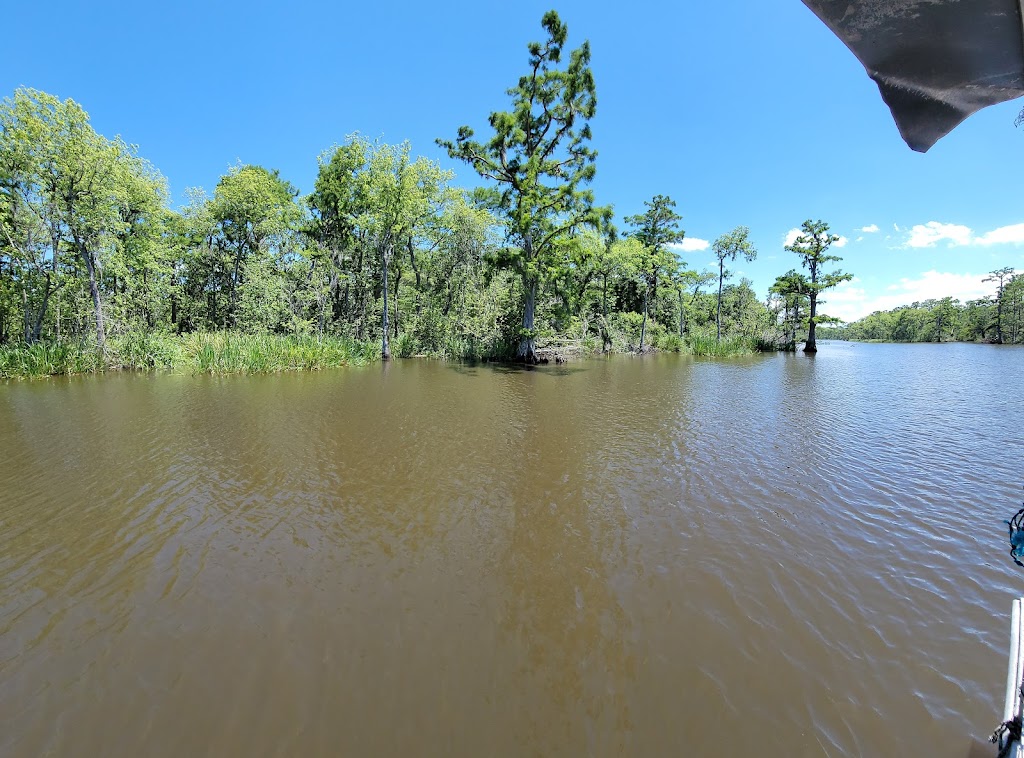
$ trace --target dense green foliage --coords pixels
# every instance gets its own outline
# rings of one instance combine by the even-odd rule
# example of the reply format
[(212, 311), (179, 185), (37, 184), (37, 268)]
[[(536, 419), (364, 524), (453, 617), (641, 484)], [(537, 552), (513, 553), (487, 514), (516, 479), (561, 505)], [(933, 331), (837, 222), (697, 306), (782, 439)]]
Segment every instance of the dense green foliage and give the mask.
[[(625, 221), (634, 228), (629, 235), (639, 243), (634, 259), (634, 267), (640, 279), (643, 296), (643, 321), (638, 349), (643, 350), (650, 302), (656, 301), (659, 278), (672, 280), (674, 274), (681, 272), (685, 265), (669, 252), (667, 245), (682, 241), (686, 233), (678, 227), (682, 217), (674, 211), (676, 202), (667, 196), (657, 195), (650, 201), (645, 201), (646, 213), (626, 217)], [(682, 326), (679, 337), (683, 336)]]
[(229, 372), (311, 368), (379, 357), (425, 355), (458, 359), (535, 359), (585, 351), (661, 349), (715, 355), (791, 346), (805, 311), (783, 288), (761, 303), (747, 279), (732, 283), (723, 261), (754, 255), (742, 226), (716, 242), (720, 271), (691, 271), (678, 253), (685, 234), (671, 197), (655, 194), (621, 238), (587, 186), (594, 177), (596, 153), (589, 145), (596, 93), (586, 41), (562, 60), (568, 31), (553, 11), (543, 18), (547, 41), (529, 44), (529, 70), (510, 91), (512, 110), (490, 114), (491, 137), (479, 143), (465, 126), (454, 141), (439, 141), (453, 157), (467, 162), (488, 185), (468, 191), (452, 186), (452, 174), (426, 158), (413, 156), (410, 144), (388, 145), (355, 135), (322, 154), (313, 192), (306, 197), (276, 170), (242, 163), (228, 169), (210, 194), (189, 189), (184, 207), (171, 207), (164, 178), (126, 142), (97, 135), (80, 105), (36, 90), (20, 89), (0, 104), (0, 378), (120, 368)]
[(712, 249), (716, 256), (719, 264), (717, 305), (716, 318), (716, 341), (721, 342), (721, 315), (722, 293), (724, 281), (731, 277), (731, 273), (725, 267), (725, 261), (734, 261), (739, 255), (749, 262), (756, 258), (756, 250), (748, 239), (749, 229), (745, 227), (738, 227), (729, 233), (718, 238), (712, 245)]
[(820, 333), (823, 338), (892, 342), (982, 341), (1011, 344), (1024, 344), (1024, 273), (1017, 273), (1005, 268), (992, 272), (990, 279), (996, 285), (994, 297), (962, 302), (951, 297), (917, 302), (888, 311), (879, 311), (845, 326), (822, 329)]
[(506, 222), (506, 233), (513, 246), (505, 251), (504, 259), (520, 276), (524, 297), (523, 316), (516, 356), (531, 363), (536, 359), (535, 322), (537, 299), (541, 286), (548, 283), (559, 265), (558, 240), (587, 226), (595, 226), (611, 212), (596, 208), (592, 191), (582, 188), (594, 178), (596, 153), (588, 145), (592, 135), (589, 122), (596, 112), (596, 89), (590, 65), (589, 42), (572, 51), (567, 66), (558, 68), (569, 31), (556, 12), (548, 11), (541, 22), (549, 37), (544, 43), (529, 43), (529, 70), (509, 92), (513, 107), (511, 111), (490, 113), (489, 123), (494, 134), (485, 144), (475, 140), (472, 128), (462, 125), (455, 141), (438, 140), (451, 156), (466, 162), (483, 178), (493, 181), (498, 188), (491, 196), (491, 205)]
[(821, 293), (851, 279), (853, 275), (838, 271), (828, 271), (823, 267), (830, 263), (842, 261), (840, 257), (827, 253), (831, 246), (840, 238), (830, 233), (828, 224), (820, 220), (816, 221), (807, 220), (802, 224), (801, 233), (786, 249), (798, 255), (801, 259), (802, 267), (808, 270), (808, 275), (798, 284), (807, 299), (807, 335), (805, 341), (804, 352), (811, 353), (816, 352), (816, 328), (819, 323), (833, 321), (817, 312), (818, 301)]

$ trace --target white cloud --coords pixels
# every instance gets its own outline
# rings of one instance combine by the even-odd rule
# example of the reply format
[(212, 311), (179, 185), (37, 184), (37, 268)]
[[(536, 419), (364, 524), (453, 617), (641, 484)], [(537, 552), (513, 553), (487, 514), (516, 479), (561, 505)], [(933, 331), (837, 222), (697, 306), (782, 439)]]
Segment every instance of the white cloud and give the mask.
[(923, 301), (929, 299), (940, 299), (948, 296), (958, 299), (962, 302), (993, 294), (993, 285), (983, 281), (987, 274), (956, 273), (931, 270), (923, 273), (916, 279), (903, 278), (895, 288), (895, 296), (903, 298), (903, 302), (889, 306), (894, 307), (902, 304), (907, 305), (915, 301)]
[(976, 238), (974, 244), (981, 245), (1004, 244), (1020, 244), (1024, 243), (1024, 223), (1000, 227)]
[(861, 286), (853, 286), (861, 283), (858, 279), (838, 285), (835, 289), (821, 294), (825, 303), (821, 308), (822, 312), (851, 322), (877, 311), (885, 311), (930, 299), (939, 299), (949, 296), (964, 302), (995, 294), (993, 283), (983, 281), (988, 274), (954, 273), (931, 270), (923, 273), (917, 278), (903, 278), (896, 284), (888, 286), (883, 294), (870, 294)]
[(893, 227), (896, 232), (900, 232), (901, 230), (899, 226), (895, 223), (894, 222)]
[(706, 250), (710, 245), (709, 241), (697, 238), (686, 237), (679, 243), (670, 243), (668, 247), (675, 250), (683, 252), (693, 252)]
[(840, 235), (837, 240), (833, 243), (834, 247), (839, 248), (845, 247), (849, 241), (846, 237)]
[(933, 247), (938, 243), (944, 240), (948, 241), (948, 246), (967, 245), (971, 244), (972, 232), (969, 227), (955, 224), (946, 224), (934, 221), (930, 221), (923, 225), (914, 225), (911, 229), (910, 235), (906, 243), (906, 247), (918, 248)]
[(854, 286), (854, 282), (846, 282), (839, 285), (833, 290), (822, 293), (818, 311), (851, 323), (875, 310), (866, 305), (870, 300), (865, 289)]
[(875, 224), (871, 224), (863, 227), (857, 230), (864, 233), (874, 233), (879, 232), (879, 227)]
[(1005, 244), (1024, 245), (1024, 223), (1014, 224), (997, 228), (978, 236), (968, 226), (930, 221), (923, 225), (914, 225), (904, 246), (912, 248), (931, 248), (942, 242), (946, 242), (946, 247), (963, 246), (985, 246)]

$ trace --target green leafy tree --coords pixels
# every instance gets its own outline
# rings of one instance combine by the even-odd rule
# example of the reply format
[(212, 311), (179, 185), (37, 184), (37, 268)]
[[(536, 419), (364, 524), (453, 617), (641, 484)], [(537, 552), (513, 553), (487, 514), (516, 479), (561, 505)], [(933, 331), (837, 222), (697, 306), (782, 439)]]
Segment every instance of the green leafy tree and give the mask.
[(1011, 266), (990, 271), (990, 275), (983, 280), (985, 282), (993, 281), (997, 283), (996, 304), (996, 319), (995, 323), (996, 333), (995, 343), (1001, 344), (1004, 342), (1003, 335), (1003, 324), (1004, 288), (1014, 274), (1014, 270)]
[(714, 241), (711, 248), (718, 259), (719, 265), (717, 306), (716, 313), (716, 340), (720, 342), (721, 336), (722, 295), (724, 281), (732, 274), (725, 269), (725, 263), (728, 259), (733, 261), (741, 254), (748, 262), (756, 259), (757, 251), (749, 240), (749, 229), (743, 226), (739, 226)]
[(681, 339), (685, 337), (686, 329), (686, 315), (684, 299), (689, 290), (700, 282), (701, 273), (687, 269), (685, 262), (677, 258), (675, 267), (669, 273), (672, 286), (676, 293), (677, 301), (679, 335)]
[(645, 260), (640, 261), (638, 267), (642, 275), (643, 287), (643, 319), (640, 338), (640, 349), (643, 350), (647, 321), (651, 302), (657, 303), (657, 287), (659, 274), (666, 273), (676, 267), (676, 260), (667, 246), (681, 241), (686, 233), (678, 227), (682, 217), (674, 211), (676, 204), (669, 196), (655, 195), (652, 200), (643, 202), (646, 207), (645, 213), (625, 217), (625, 222), (635, 228), (628, 234), (642, 244), (647, 254)]
[(29, 90), (20, 90), (0, 104), (0, 275), (0, 282), (10, 300), (5, 302), (4, 315), (15, 316), (15, 300), (21, 305), (20, 336), (27, 345), (39, 341), (52, 296), (70, 281), (72, 252), (64, 237), (55, 197), (55, 178), (47, 168), (53, 161), (56, 148), (47, 137), (52, 137), (46, 115), (47, 105), (55, 109), (64, 109), (64, 104), (54, 98)]
[(993, 304), (990, 298), (985, 297), (969, 301), (964, 306), (959, 321), (958, 339), (972, 341), (985, 339), (992, 323), (992, 315)]
[[(382, 314), (382, 360), (390, 360), (388, 292), (388, 272), (395, 259), (396, 251), (411, 250), (414, 245), (414, 239), (423, 229), (451, 174), (442, 170), (438, 165), (424, 158), (411, 161), (409, 142), (397, 146), (382, 144), (372, 146), (364, 175), (365, 183), (364, 195), (367, 206), (358, 220), (358, 226), (367, 230), (367, 238), (372, 245), (381, 267), (383, 301)], [(397, 306), (398, 281), (396, 277), (395, 302)]]
[(809, 300), (808, 313), (808, 334), (804, 349), (807, 354), (817, 352), (815, 337), (815, 333), (818, 299), (821, 292), (833, 288), (839, 284), (852, 279), (852, 275), (840, 271), (826, 272), (822, 267), (828, 263), (842, 261), (840, 257), (827, 253), (831, 246), (840, 238), (830, 233), (828, 224), (820, 220), (816, 221), (806, 220), (801, 227), (801, 234), (785, 249), (798, 255), (801, 259), (802, 266), (808, 270), (808, 296)]
[(594, 178), (596, 152), (589, 147), (592, 132), (588, 122), (596, 112), (596, 92), (590, 64), (590, 47), (587, 41), (571, 52), (566, 66), (559, 69), (568, 32), (555, 10), (543, 15), (542, 25), (549, 37), (543, 42), (529, 43), (529, 70), (508, 93), (512, 99), (512, 110), (493, 112), (488, 119), (494, 135), (485, 142), (476, 141), (471, 127), (461, 126), (455, 141), (437, 140), (450, 156), (466, 162), (482, 177), (495, 183), (495, 207), (507, 224), (507, 233), (517, 248), (508, 259), (521, 278), (524, 295), (521, 338), (515, 356), (527, 362), (536, 362), (534, 320), (539, 289), (557, 265), (555, 241), (562, 235), (596, 223), (606, 212), (595, 208), (592, 191), (582, 188)]
[(601, 239), (601, 245), (595, 250), (592, 263), (595, 276), (600, 284), (600, 333), (602, 340), (602, 350), (606, 351), (613, 345), (609, 328), (609, 311), (608, 302), (609, 286), (619, 280), (628, 278), (632, 274), (633, 264), (631, 252), (633, 245), (625, 244), (618, 239), (617, 232), (611, 224), (606, 224)]
[(781, 302), (783, 313), (783, 334), (785, 349), (791, 351), (795, 350), (797, 330), (801, 324), (805, 307), (809, 302), (809, 283), (806, 276), (792, 269), (784, 274), (779, 276), (770, 288), (770, 292), (778, 297)]
[[(297, 202), (298, 191), (276, 171), (253, 165), (243, 165), (231, 169), (218, 183), (210, 207), (210, 215), (216, 228), (212, 244), (225, 255), (225, 270), (228, 301), (221, 326), (248, 326), (238, 320), (237, 305), (240, 289), (247, 286), (271, 292), (277, 290), (278, 284), (268, 282), (267, 277), (276, 276), (277, 268), (260, 259), (268, 255), (285, 255), (303, 216), (303, 210)], [(248, 262), (253, 261), (253, 277), (249, 277)]]
[(494, 241), (492, 231), (497, 221), (488, 211), (469, 202), (465, 193), (450, 188), (442, 198), (442, 203), (418, 236), (418, 244), (406, 247), (414, 277), (414, 289), (412, 334), (419, 349), (460, 357), (478, 358), (482, 345), (501, 340), (495, 335), (503, 330), (484, 313), (492, 314), (504, 297), (491, 298), (499, 281), (485, 258)]
[(1009, 341), (1014, 344), (1021, 342), (1024, 337), (1024, 324), (1022, 320), (1024, 316), (1024, 274), (1018, 273), (1011, 276), (1004, 286), (1002, 298), (1005, 310), (1004, 314), (1008, 323)]
[(931, 305), (931, 311), (934, 327), (934, 338), (936, 342), (942, 342), (946, 336), (954, 333), (956, 329), (956, 323), (960, 310), (959, 301), (951, 297), (946, 297), (937, 301), (933, 301)]
[(588, 229), (581, 233), (565, 238), (557, 243), (557, 251), (560, 257), (560, 261), (553, 274), (552, 279), (556, 294), (561, 302), (564, 319), (567, 324), (578, 323), (584, 335), (588, 331), (589, 313), (585, 308), (592, 283), (600, 276), (598, 269), (605, 247), (604, 239), (596, 229)]
[[(651, 253), (637, 237), (627, 236), (616, 241), (613, 245), (614, 254), (618, 260), (618, 286), (622, 294), (631, 291), (645, 293), (648, 277)], [(619, 308), (631, 316), (635, 314), (637, 321), (636, 343), (631, 335), (628, 340), (631, 349), (642, 350), (646, 320), (641, 303), (639, 310), (632, 308)], [(619, 307), (625, 304), (619, 301)]]
[(167, 192), (163, 178), (141, 162), (133, 170), (123, 171), (119, 183), (121, 190), (119, 208), (121, 225), (114, 235), (110, 253), (104, 266), (105, 276), (109, 279), (110, 305), (116, 331), (143, 332), (155, 329), (160, 321), (166, 318), (166, 305), (173, 279), (174, 249), (168, 242), (168, 231), (173, 222), (171, 212), (166, 208)]
[(50, 297), (61, 284), (58, 273), (62, 266), (74, 272), (71, 258), (79, 261), (84, 269), (99, 353), (106, 356), (106, 330), (101, 277), (101, 258), (109, 258), (131, 233), (131, 226), (144, 214), (163, 204), (163, 180), (123, 140), (108, 140), (92, 130), (88, 115), (78, 103), (35, 90), (20, 89), (0, 105), (0, 159), (3, 208), (1, 212), (5, 242), (46, 281), (38, 301), (32, 328), (25, 327), (27, 340), (38, 340)]
[(345, 144), (336, 147), (321, 156), (315, 189), (307, 200), (313, 216), (310, 232), (318, 247), (324, 268), (329, 270), (328, 296), (331, 302), (331, 319), (346, 325), (358, 339), (365, 337), (367, 302), (370, 291), (371, 269), (367, 264), (366, 230), (360, 227), (359, 222), (367, 207), (363, 175), (371, 147), (370, 142), (354, 134)]
[[(394, 145), (372, 142), (354, 134), (346, 144), (335, 148), (328, 158), (322, 159), (315, 191), (310, 199), (313, 216), (312, 233), (329, 252), (330, 259), (347, 280), (344, 299), (349, 301), (349, 285), (353, 289), (358, 311), (365, 311), (373, 276), (379, 284), (381, 300), (381, 353), (384, 360), (391, 359), (392, 324), (396, 335), (399, 316), (399, 291), (403, 269), (402, 260), (407, 255), (416, 277), (418, 291), (422, 289), (422, 277), (417, 260), (417, 242), (438, 230), (446, 206), (455, 198), (446, 188), (451, 174), (425, 158), (411, 159), (409, 142)], [(340, 293), (336, 274), (329, 287), (336, 293)], [(388, 303), (395, 305), (394, 316)], [(364, 265), (373, 260), (372, 268)]]

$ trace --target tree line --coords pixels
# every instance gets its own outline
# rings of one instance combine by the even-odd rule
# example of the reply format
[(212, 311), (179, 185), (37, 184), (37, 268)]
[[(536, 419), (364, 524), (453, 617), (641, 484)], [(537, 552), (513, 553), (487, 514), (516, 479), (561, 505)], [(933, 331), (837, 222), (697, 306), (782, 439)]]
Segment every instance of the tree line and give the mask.
[(887, 311), (878, 311), (850, 324), (828, 330), (827, 336), (836, 339), (894, 342), (935, 342), (960, 341), (989, 342), (999, 344), (1024, 344), (1024, 272), (1016, 272), (1011, 266), (990, 271), (984, 281), (993, 283), (994, 295), (964, 302), (951, 297), (921, 301)]
[(619, 230), (588, 187), (597, 170), (589, 123), (597, 108), (588, 42), (564, 56), (568, 28), (552, 11), (542, 20), (548, 39), (530, 44), (528, 71), (511, 91), (511, 110), (489, 114), (489, 136), (479, 141), (468, 125), (437, 143), (482, 178), (483, 186), (463, 191), (437, 162), (412, 155), (410, 144), (387, 144), (354, 134), (320, 156), (314, 190), (305, 196), (275, 169), (241, 163), (227, 170), (211, 193), (191, 189), (184, 207), (172, 208), (165, 178), (131, 144), (97, 134), (80, 104), (33, 89), (20, 89), (0, 104), (0, 346), (16, 347), (47, 343), (73, 344), (106, 357), (132, 335), (222, 332), (343, 338), (379, 344), (381, 358), (422, 353), (459, 358), (493, 357), (537, 361), (544, 345), (571, 343), (585, 349), (722, 349), (722, 345), (795, 349), (798, 332), (807, 331), (807, 350), (815, 350), (815, 325), (830, 320), (816, 310), (820, 293), (850, 276), (826, 270), (834, 237), (824, 222), (805, 222), (801, 235), (788, 249), (798, 255), (807, 274), (791, 271), (777, 279), (766, 301), (760, 301), (746, 278), (736, 283), (726, 264), (757, 256), (745, 226), (724, 234), (712, 244), (718, 271), (690, 269), (680, 255), (682, 218), (668, 195), (655, 195)]

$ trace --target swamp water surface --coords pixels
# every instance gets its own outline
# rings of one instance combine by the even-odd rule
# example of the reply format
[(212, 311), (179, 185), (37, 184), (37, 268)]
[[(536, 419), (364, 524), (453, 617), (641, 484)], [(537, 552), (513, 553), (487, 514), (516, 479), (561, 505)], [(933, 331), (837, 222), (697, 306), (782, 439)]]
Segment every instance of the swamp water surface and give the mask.
[(985, 738), (1001, 717), (1011, 598), (1024, 592), (1024, 572), (1010, 562), (1003, 521), (1018, 509), (1024, 481), (1023, 349), (967, 345), (896, 346), (826, 343), (816, 358), (784, 354), (720, 362), (673, 356), (595, 360), (531, 371), (411, 361), (361, 369), (263, 377), (118, 376), (0, 384), (0, 756), (611, 756), (757, 755), (966, 756), (971, 738)]

